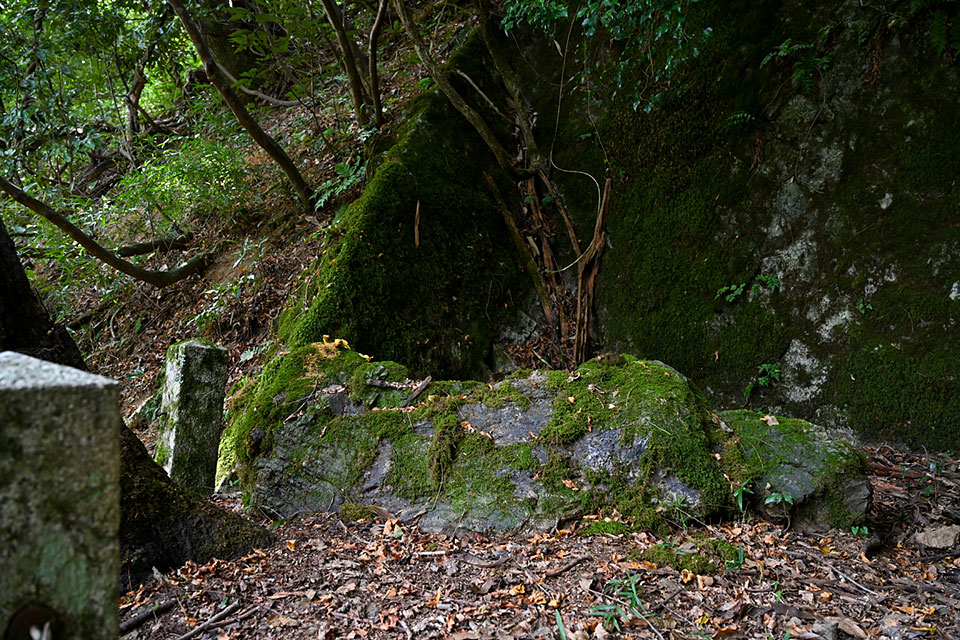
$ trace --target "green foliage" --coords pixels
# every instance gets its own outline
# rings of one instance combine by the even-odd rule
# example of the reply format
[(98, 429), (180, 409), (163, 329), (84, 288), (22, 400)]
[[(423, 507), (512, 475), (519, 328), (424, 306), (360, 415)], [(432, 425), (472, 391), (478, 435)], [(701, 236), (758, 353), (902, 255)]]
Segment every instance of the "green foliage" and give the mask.
[(363, 182), (365, 174), (365, 165), (362, 158), (358, 158), (352, 165), (348, 162), (342, 162), (334, 164), (334, 169), (340, 179), (328, 179), (319, 186), (315, 193), (315, 209), (319, 210), (326, 206), (331, 200), (351, 191)]
[(714, 299), (722, 297), (728, 302), (734, 302), (739, 296), (743, 294), (747, 283), (742, 283), (730, 285), (718, 289)]
[(197, 136), (167, 142), (177, 148), (177, 152), (148, 160), (139, 171), (127, 174), (121, 181), (115, 197), (109, 203), (110, 210), (103, 212), (132, 221), (140, 220), (143, 226), (127, 232), (159, 235), (174, 227), (186, 226), (195, 218), (201, 220), (212, 218), (228, 222), (242, 216), (251, 200), (256, 197), (254, 186), (248, 177), (239, 142)]
[[(634, 109), (649, 111), (668, 94), (685, 64), (700, 53), (699, 47), (710, 34), (709, 27), (695, 34), (688, 29), (687, 16), (690, 5), (699, 0), (591, 0), (578, 4), (572, 15), (566, 3), (556, 0), (509, 0), (505, 3), (506, 15), (501, 25), (507, 34), (518, 25), (526, 24), (552, 35), (568, 18), (577, 21), (588, 39), (614, 42), (615, 46), (608, 56), (602, 56), (593, 62), (594, 70), (615, 86), (613, 98), (623, 89)], [(645, 83), (650, 83), (656, 87), (650, 94), (644, 94)], [(641, 75), (646, 81), (637, 81)]]
[[(830, 57), (825, 55), (817, 55), (817, 46), (812, 43), (801, 43), (788, 38), (763, 59), (760, 66), (764, 67), (773, 60), (780, 59), (787, 61), (792, 61), (791, 83), (793, 87), (808, 95), (812, 95), (815, 83), (829, 67), (831, 62)], [(828, 25), (819, 31), (821, 44), (829, 37), (832, 27)]]
[(786, 504), (793, 505), (793, 498), (791, 494), (784, 492), (771, 492), (764, 501), (764, 504)]
[(623, 578), (610, 579), (604, 587), (604, 593), (608, 593), (615, 603), (606, 603), (594, 606), (589, 610), (588, 615), (602, 618), (604, 627), (610, 630), (620, 631), (620, 622), (626, 623), (631, 617), (646, 617), (645, 608), (637, 591), (637, 584), (642, 581), (642, 574), (629, 574)]
[(929, 34), (930, 43), (937, 55), (942, 57), (946, 52), (955, 55), (960, 55), (960, 16), (955, 15), (951, 16), (944, 10), (938, 10), (932, 13)]

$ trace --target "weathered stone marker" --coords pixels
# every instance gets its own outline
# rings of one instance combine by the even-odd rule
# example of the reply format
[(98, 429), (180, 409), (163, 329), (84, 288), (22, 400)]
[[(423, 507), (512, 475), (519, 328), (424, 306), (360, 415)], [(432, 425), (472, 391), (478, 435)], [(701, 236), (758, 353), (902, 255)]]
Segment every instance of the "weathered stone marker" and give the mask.
[(220, 438), (223, 428), (223, 403), (228, 371), (228, 355), (227, 350), (205, 341), (195, 339), (172, 345), (167, 352), (166, 382), (162, 396), (162, 417), (155, 454), (156, 461), (179, 486), (207, 495), (213, 492)]
[(118, 622), (120, 490), (119, 391), (115, 381), (8, 351), (0, 354), (0, 559), (0, 638), (30, 638), (31, 626), (39, 631), (48, 623), (54, 638), (116, 639)]

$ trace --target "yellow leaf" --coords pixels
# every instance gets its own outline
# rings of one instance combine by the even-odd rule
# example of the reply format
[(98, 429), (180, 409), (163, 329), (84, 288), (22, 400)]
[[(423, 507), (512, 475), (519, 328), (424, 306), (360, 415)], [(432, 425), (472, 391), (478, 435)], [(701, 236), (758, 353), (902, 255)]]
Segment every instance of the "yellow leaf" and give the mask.
[(296, 545), (296, 541), (294, 540), (287, 540), (286, 543), (287, 548), (292, 551), (295, 551)]
[(523, 584), (519, 584), (510, 588), (509, 593), (513, 596), (519, 595), (525, 593), (525, 588)]
[(570, 396), (567, 398), (569, 403), (573, 404), (577, 401), (576, 400), (574, 396)]
[(684, 584), (686, 584), (692, 581), (696, 577), (694, 573), (693, 573), (688, 570), (684, 569), (681, 572), (681, 578)]
[(534, 604), (541, 605), (546, 604), (546, 597), (544, 593), (540, 591), (534, 591), (529, 598), (529, 601)]

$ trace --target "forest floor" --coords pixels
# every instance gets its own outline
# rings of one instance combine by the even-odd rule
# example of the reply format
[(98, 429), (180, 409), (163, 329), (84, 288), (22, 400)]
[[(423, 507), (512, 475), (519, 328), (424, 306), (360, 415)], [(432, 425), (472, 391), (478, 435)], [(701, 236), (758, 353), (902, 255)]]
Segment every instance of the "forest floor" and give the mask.
[[(321, 513), (283, 522), (260, 521), (274, 529), (277, 543), (234, 560), (214, 560), (201, 566), (191, 563), (121, 597), (121, 622), (139, 618), (141, 624), (125, 638), (282, 638), (286, 639), (429, 638), (518, 640), (528, 638), (771, 638), (960, 638), (960, 554), (954, 541), (960, 534), (960, 479), (957, 456), (911, 454), (882, 446), (865, 448), (871, 462), (874, 503), (864, 531), (836, 531), (817, 537), (749, 518), (711, 525), (689, 521), (676, 524), (672, 535), (662, 537), (647, 531), (587, 536), (577, 533), (596, 516), (548, 534), (493, 538), (468, 533), (461, 537), (420, 533), (416, 524), (373, 518), (345, 524), (336, 514)], [(722, 539), (738, 550), (736, 557), (700, 575), (642, 559), (644, 551), (660, 544), (676, 554), (696, 553), (695, 539)], [(237, 496), (217, 496), (219, 505), (242, 512)]]

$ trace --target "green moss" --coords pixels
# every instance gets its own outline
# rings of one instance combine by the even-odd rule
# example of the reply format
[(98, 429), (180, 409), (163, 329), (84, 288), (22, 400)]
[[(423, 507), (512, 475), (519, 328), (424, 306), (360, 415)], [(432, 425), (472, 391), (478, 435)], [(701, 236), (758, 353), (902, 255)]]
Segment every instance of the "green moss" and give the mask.
[[(218, 477), (238, 463), (242, 467), (272, 448), (272, 430), (290, 416), (311, 406), (311, 396), (319, 389), (327, 385), (347, 382), (357, 367), (366, 363), (364, 357), (353, 351), (341, 349), (331, 344), (317, 343), (303, 346), (278, 356), (266, 364), (255, 384), (247, 387), (229, 403), (228, 422), (221, 440)], [(250, 479), (247, 473), (241, 473), (241, 480), (245, 486)]]
[[(397, 137), (397, 141), (360, 197), (343, 216), (343, 235), (320, 259), (316, 284), (305, 285), (303, 297), (310, 308), (294, 320), (295, 311), (283, 318), (290, 344), (299, 345), (318, 340), (323, 334), (340, 335), (361, 351), (408, 364), (415, 373), (451, 377), (481, 373), (481, 365), (493, 342), (495, 327), (515, 314), (509, 292), (519, 290), (520, 277), (509, 243), (500, 242), (506, 234), (500, 214), (480, 180), (473, 179), (483, 171), (497, 173), (491, 156), (475, 132), (440, 94), (429, 93), (417, 100)], [(454, 63), (483, 68), (483, 55), (474, 39), (466, 51), (456, 54)]]
[(678, 552), (676, 548), (670, 545), (662, 544), (656, 544), (634, 554), (640, 560), (652, 563), (660, 567), (671, 567), (677, 570), (686, 570), (699, 575), (717, 573), (717, 565), (707, 557), (696, 553), (686, 553)]
[(455, 414), (448, 414), (434, 421), (434, 435), (430, 446), (428, 463), (431, 477), (435, 486), (440, 487), (448, 471), (456, 459), (459, 447), (465, 433)]
[(607, 521), (598, 519), (591, 521), (586, 525), (577, 530), (577, 533), (582, 536), (607, 535), (620, 535), (631, 532), (633, 528), (627, 524), (619, 521)]
[(155, 461), (159, 466), (164, 467), (170, 459), (170, 452), (165, 443), (162, 439), (158, 439), (156, 443), (155, 456)]
[(340, 517), (345, 522), (355, 522), (370, 517), (371, 513), (372, 513), (367, 505), (356, 503), (345, 503), (340, 509)]
[(367, 383), (371, 381), (375, 382), (403, 383), (408, 379), (408, 372), (406, 367), (397, 363), (388, 361), (361, 363), (354, 371), (348, 384), (351, 399), (362, 404), (367, 408), (378, 407), (383, 408), (400, 407), (409, 396), (410, 391), (404, 388), (396, 389)]
[(555, 446), (571, 445), (589, 432), (622, 428), (624, 441), (632, 442), (637, 438), (648, 438), (647, 473), (659, 466), (701, 492), (701, 499), (709, 512), (730, 507), (730, 493), (728, 484), (720, 472), (711, 452), (720, 440), (702, 396), (691, 388), (685, 379), (675, 371), (656, 363), (639, 361), (631, 356), (608, 356), (585, 363), (571, 376), (547, 376), (556, 393), (551, 420), (540, 433), (540, 440)]
[(502, 408), (508, 402), (515, 404), (519, 410), (524, 411), (530, 407), (531, 403), (529, 399), (518, 389), (512, 384), (507, 381), (494, 385), (488, 385), (478, 388), (472, 395), (472, 399), (478, 401), (491, 408)]

